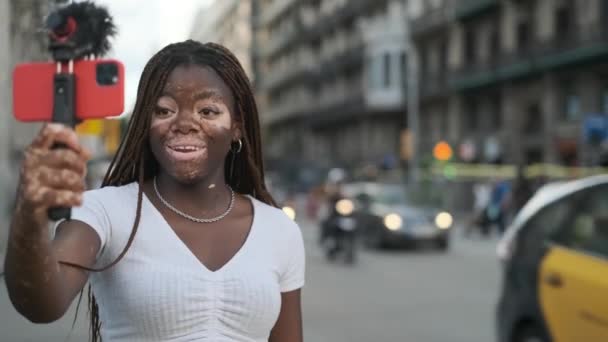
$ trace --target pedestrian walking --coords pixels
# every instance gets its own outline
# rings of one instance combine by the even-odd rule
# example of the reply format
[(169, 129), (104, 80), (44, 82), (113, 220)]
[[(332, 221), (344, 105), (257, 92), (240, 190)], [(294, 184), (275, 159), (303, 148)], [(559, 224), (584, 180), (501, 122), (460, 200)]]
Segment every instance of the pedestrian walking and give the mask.
[(514, 181), (511, 199), (511, 218), (514, 218), (532, 196), (534, 192), (532, 184), (530, 180), (526, 177), (523, 169), (519, 167), (516, 178)]
[(490, 197), (490, 200), (486, 209), (486, 218), (484, 221), (484, 226), (483, 231), (486, 236), (490, 234), (490, 229), (493, 225), (497, 226), (499, 235), (503, 234), (506, 228), (506, 221), (509, 210), (511, 186), (508, 180), (496, 180), (492, 189)]
[(469, 223), (465, 229), (465, 236), (469, 236), (473, 230), (478, 230), (483, 236), (487, 235), (487, 231), (484, 231), (486, 224), (486, 210), (488, 206), (490, 200), (491, 190), (492, 190), (490, 185), (484, 181), (479, 181), (473, 185), (473, 211), (471, 219)]

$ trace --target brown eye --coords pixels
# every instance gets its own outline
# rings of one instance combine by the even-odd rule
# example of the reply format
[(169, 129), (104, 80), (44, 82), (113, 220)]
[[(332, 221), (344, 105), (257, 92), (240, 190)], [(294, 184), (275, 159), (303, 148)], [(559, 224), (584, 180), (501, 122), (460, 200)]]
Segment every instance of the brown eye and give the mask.
[(220, 112), (211, 108), (205, 108), (201, 110), (200, 109), (199, 114), (205, 115), (203, 116), (218, 115), (219, 113)]
[(172, 111), (166, 108), (162, 107), (156, 107), (155, 112), (156, 115), (159, 116), (166, 116), (172, 113)]

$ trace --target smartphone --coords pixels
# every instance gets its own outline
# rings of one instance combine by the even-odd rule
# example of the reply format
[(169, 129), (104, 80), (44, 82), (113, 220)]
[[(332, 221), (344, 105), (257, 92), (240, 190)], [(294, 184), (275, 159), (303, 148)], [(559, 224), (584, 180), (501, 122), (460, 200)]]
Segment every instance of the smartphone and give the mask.
[[(120, 61), (111, 59), (100, 59), (96, 60), (79, 60), (74, 62), (73, 72), (75, 76), (75, 112), (76, 118), (81, 120), (103, 118), (122, 114), (124, 110), (124, 66)], [(42, 121), (51, 122), (53, 117), (53, 82), (54, 76), (57, 72), (57, 64), (53, 62), (20, 63), (13, 70), (13, 110), (14, 116), (18, 121), (27, 122)], [(67, 72), (67, 64), (63, 64), (63, 72)]]

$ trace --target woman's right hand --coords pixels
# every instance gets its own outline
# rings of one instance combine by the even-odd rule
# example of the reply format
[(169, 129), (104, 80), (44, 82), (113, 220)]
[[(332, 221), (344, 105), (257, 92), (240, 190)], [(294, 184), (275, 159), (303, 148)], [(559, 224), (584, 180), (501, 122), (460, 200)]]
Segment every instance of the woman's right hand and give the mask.
[[(60, 124), (46, 124), (41, 130), (30, 146), (26, 150), (21, 170), (17, 201), (16, 214), (21, 214), (34, 219), (37, 226), (45, 226), (48, 221), (48, 209), (56, 207), (72, 207), (82, 205), (82, 195), (85, 189), (86, 164), (91, 154), (79, 143), (77, 135), (72, 129)], [(52, 148), (58, 144), (62, 144), (64, 148)]]

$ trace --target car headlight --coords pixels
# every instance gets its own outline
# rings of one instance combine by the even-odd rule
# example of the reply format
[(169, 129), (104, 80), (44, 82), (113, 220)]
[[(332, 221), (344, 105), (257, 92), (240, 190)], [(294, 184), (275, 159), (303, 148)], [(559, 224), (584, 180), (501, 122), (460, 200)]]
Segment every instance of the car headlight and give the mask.
[(340, 200), (336, 203), (335, 208), (338, 213), (343, 216), (347, 216), (353, 213), (354, 209), (354, 204), (351, 200), (347, 199), (344, 199)]
[(402, 227), (403, 223), (402, 217), (400, 215), (396, 214), (389, 214), (384, 217), (383, 222), (387, 229), (394, 231), (398, 230)]
[(452, 226), (453, 222), (453, 218), (451, 214), (447, 212), (442, 212), (438, 214), (437, 214), (435, 218), (435, 224), (438, 228), (443, 229), (448, 229)]
[(282, 209), (283, 211), (290, 219), (295, 220), (296, 214), (295, 210), (291, 207), (289, 206), (284, 206)]

